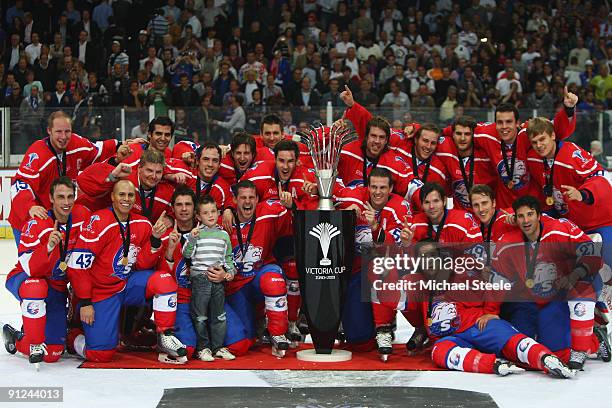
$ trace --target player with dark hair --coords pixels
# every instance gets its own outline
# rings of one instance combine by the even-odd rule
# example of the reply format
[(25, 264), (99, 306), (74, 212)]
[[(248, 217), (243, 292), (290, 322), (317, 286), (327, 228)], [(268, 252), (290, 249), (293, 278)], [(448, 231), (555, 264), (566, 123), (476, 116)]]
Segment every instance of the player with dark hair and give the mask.
[(186, 185), (194, 191), (197, 197), (208, 195), (214, 198), (218, 208), (221, 212), (227, 206), (231, 206), (232, 198), (230, 186), (226, 180), (219, 176), (220, 165), (222, 156), (222, 151), (219, 145), (214, 142), (205, 142), (196, 150), (195, 159), (196, 167), (195, 174), (189, 177)]

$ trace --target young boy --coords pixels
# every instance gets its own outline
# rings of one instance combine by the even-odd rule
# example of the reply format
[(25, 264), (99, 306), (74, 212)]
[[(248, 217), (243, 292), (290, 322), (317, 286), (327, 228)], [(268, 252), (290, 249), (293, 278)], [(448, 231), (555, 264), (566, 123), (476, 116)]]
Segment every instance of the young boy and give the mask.
[[(192, 319), (198, 340), (197, 339), (196, 357), (203, 361), (214, 361), (214, 357), (232, 360), (236, 358), (223, 345), (226, 332), (226, 323), (224, 307), (225, 295), (223, 282), (214, 282), (209, 280), (208, 273), (209, 268), (224, 268), (226, 281), (233, 280), (235, 269), (232, 256), (232, 247), (228, 234), (217, 226), (219, 214), (214, 199), (208, 195), (201, 198), (196, 205), (196, 215), (201, 225), (193, 229), (183, 250), (183, 256), (191, 260), (190, 276), (192, 293), (190, 306)], [(210, 322), (210, 339), (207, 329), (207, 322)]]

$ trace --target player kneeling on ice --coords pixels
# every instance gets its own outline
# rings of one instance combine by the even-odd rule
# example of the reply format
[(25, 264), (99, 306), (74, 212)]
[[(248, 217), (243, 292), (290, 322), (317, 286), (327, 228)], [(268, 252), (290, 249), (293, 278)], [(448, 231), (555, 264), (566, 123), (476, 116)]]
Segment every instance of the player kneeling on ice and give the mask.
[[(200, 223), (188, 236), (186, 244), (183, 249), (183, 254), (185, 258), (191, 259), (190, 277), (191, 283), (191, 298), (190, 309), (194, 328), (198, 337), (196, 352), (197, 358), (203, 361), (214, 361), (214, 357), (232, 360), (236, 357), (226, 349), (223, 344), (226, 333), (226, 314), (224, 308), (225, 296), (224, 283), (212, 280), (209, 271), (213, 273), (215, 269), (223, 268), (225, 275), (225, 281), (233, 280), (235, 272), (231, 243), (228, 233), (218, 227), (219, 212), (214, 199), (209, 196), (204, 196), (196, 202), (197, 217)], [(210, 336), (206, 327), (210, 325)]]
[[(519, 362), (533, 369), (544, 371), (555, 377), (570, 378), (575, 375), (575, 371), (569, 368), (545, 346), (520, 333), (511, 324), (497, 317), (499, 305), (488, 301), (475, 301), (478, 296), (462, 291), (449, 291), (443, 292), (427, 290), (419, 294), (419, 302), (412, 302), (408, 305), (414, 312), (410, 321), (417, 330), (417, 334), (425, 330), (429, 336), (429, 340), (435, 343), (432, 350), (432, 359), (436, 365), (453, 370), (484, 373), (493, 373), (503, 376), (524, 370), (514, 364)], [(425, 267), (420, 269), (424, 281), (464, 283), (469, 281), (465, 274), (458, 274), (450, 270), (436, 267), (441, 262), (424, 262)], [(430, 238), (416, 244), (416, 255), (425, 259), (439, 258), (442, 254)]]
[(45, 213), (45, 218), (32, 218), (24, 226), (18, 248), (19, 258), (16, 267), (7, 275), (6, 288), (21, 302), (23, 324), (21, 332), (6, 324), (3, 329), (5, 346), (8, 352), (13, 354), (17, 351), (29, 357), (29, 361), (34, 364), (57, 361), (63, 353), (66, 340), (67, 304), (67, 261), (77, 241), (80, 231), (80, 227), (89, 217), (89, 212), (82, 206), (75, 205), (75, 185), (68, 176), (61, 176), (51, 183), (49, 198), (52, 208)]
[(177, 304), (177, 283), (171, 274), (147, 269), (157, 264), (161, 254), (161, 237), (167, 228), (163, 221), (163, 214), (154, 226), (143, 216), (131, 213), (136, 197), (136, 190), (131, 181), (121, 180), (115, 184), (111, 195), (112, 206), (94, 213), (84, 227), (68, 262), (68, 275), (80, 302), (79, 311), (85, 334), (69, 336), (69, 342), (73, 343), (75, 351), (87, 360), (106, 363), (112, 359), (119, 341), (119, 319), (121, 307), (125, 305), (146, 305), (151, 299), (158, 336), (158, 349), (160, 353), (160, 361), (168, 361), (169, 357), (182, 363), (187, 361), (185, 346), (174, 336), (173, 329), (175, 324)]

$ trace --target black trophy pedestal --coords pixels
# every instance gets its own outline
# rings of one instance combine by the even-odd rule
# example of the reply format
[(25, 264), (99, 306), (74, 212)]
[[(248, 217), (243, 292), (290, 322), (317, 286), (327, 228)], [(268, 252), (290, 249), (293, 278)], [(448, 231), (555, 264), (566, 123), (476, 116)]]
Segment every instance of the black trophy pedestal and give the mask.
[(306, 317), (314, 346), (317, 354), (331, 354), (341, 319), (346, 292), (349, 284), (354, 253), (355, 231), (355, 212), (349, 211), (298, 210), (294, 215), (294, 232), (296, 261), (302, 299), (302, 307)]

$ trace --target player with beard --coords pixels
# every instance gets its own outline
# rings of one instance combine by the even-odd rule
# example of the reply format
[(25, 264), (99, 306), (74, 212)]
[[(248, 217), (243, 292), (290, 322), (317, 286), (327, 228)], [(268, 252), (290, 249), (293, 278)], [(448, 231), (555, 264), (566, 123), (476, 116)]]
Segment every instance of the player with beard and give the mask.
[(230, 152), (221, 161), (221, 166), (218, 175), (222, 178), (231, 186), (239, 182), (244, 174), (252, 165), (261, 163), (257, 157), (258, 149), (257, 150), (255, 139), (247, 133), (241, 131), (234, 134), (232, 139)]
[(6, 287), (21, 303), (23, 326), (20, 332), (7, 324), (3, 329), (5, 344), (8, 352), (13, 354), (17, 351), (29, 357), (30, 363), (51, 362), (57, 361), (63, 353), (66, 341), (67, 317), (67, 280), (66, 272), (68, 260), (80, 234), (81, 224), (89, 219), (89, 212), (83, 207), (74, 204), (76, 188), (69, 176), (61, 176), (51, 183), (49, 199), (52, 205), (45, 220), (34, 218), (27, 222), (21, 235), (18, 263), (7, 276)]
[(368, 121), (366, 127), (366, 136), (361, 140), (357, 140), (349, 143), (342, 148), (338, 168), (338, 176), (347, 187), (364, 185), (368, 175), (372, 169), (377, 168), (387, 169), (392, 174), (395, 193), (409, 198), (422, 183), (413, 183), (414, 178), (407, 163), (402, 157), (395, 154), (388, 146), (390, 135), (390, 125), (383, 117), (375, 117)]
[(104, 160), (113, 155), (118, 147), (115, 139), (94, 144), (82, 137), (72, 132), (72, 124), (70, 116), (60, 110), (49, 115), (47, 131), (48, 137), (33, 143), (26, 152), (20, 166), (12, 180), (11, 189), (11, 209), (8, 220), (13, 230), (16, 244), (19, 245), (19, 238), (21, 230), (29, 219), (34, 218), (41, 220), (49, 219), (47, 212), (51, 205), (49, 198), (49, 189), (55, 179), (61, 176), (68, 176), (72, 181), (76, 180), (79, 173), (93, 163)]
[(195, 157), (197, 164), (196, 174), (189, 177), (186, 185), (194, 191), (197, 197), (201, 197), (205, 195), (210, 195), (214, 199), (221, 212), (224, 208), (232, 203), (232, 198), (230, 186), (219, 174), (222, 151), (218, 144), (213, 142), (206, 142), (197, 149)]
[[(414, 177), (424, 182), (436, 182), (446, 187), (448, 186), (449, 179), (446, 168), (440, 158), (435, 154), (441, 130), (433, 123), (425, 123), (415, 132), (413, 140), (409, 139), (403, 130), (391, 128), (388, 144), (388, 148), (407, 163)], [(367, 124), (372, 118), (371, 113), (358, 103), (353, 100), (349, 90), (343, 91), (345, 103), (349, 106), (345, 114), (346, 119), (351, 121), (360, 139), (363, 140), (367, 135)]]
[(131, 212), (136, 200), (136, 189), (130, 180), (120, 180), (114, 186), (111, 197), (112, 205), (93, 214), (81, 234), (69, 259), (67, 272), (76, 296), (80, 299), (79, 312), (85, 335), (73, 332), (69, 340), (77, 354), (90, 361), (103, 362), (111, 361), (119, 341), (119, 318), (122, 305), (143, 306), (152, 300), (155, 324), (157, 328), (159, 357), (160, 362), (172, 357), (186, 363), (186, 347), (172, 334), (176, 316), (176, 282), (171, 274), (161, 271), (146, 270), (157, 265), (160, 259), (161, 238), (167, 229), (163, 221), (158, 221), (153, 227), (145, 217)]
[(274, 261), (273, 249), (278, 237), (289, 235), (291, 226), (291, 215), (279, 201), (259, 201), (255, 184), (248, 180), (242, 180), (235, 186), (236, 206), (235, 221), (229, 230), (237, 273), (234, 279), (226, 284), (226, 311), (230, 307), (239, 319), (235, 319), (228, 313), (226, 342), (231, 353), (237, 356), (244, 355), (257, 338), (256, 327), (257, 319), (264, 316), (256, 316), (257, 304), (264, 304), (267, 327), (272, 343), (272, 354), (283, 357), (290, 344), (285, 336), (288, 328), (286, 283), (281, 269)]
[(79, 175), (77, 180), (82, 193), (79, 197), (77, 202), (83, 205), (92, 211), (97, 211), (111, 204), (112, 191), (117, 180), (122, 179), (130, 180), (137, 188), (138, 198), (134, 206), (134, 212), (146, 217), (150, 222), (154, 223), (158, 220), (162, 213), (171, 211), (170, 202), (174, 189), (172, 185), (161, 180), (165, 165), (165, 158), (160, 152), (154, 149), (149, 149), (142, 152), (138, 160), (138, 170), (134, 171), (130, 165), (122, 162), (115, 165), (115, 159), (111, 158), (106, 162), (90, 166)]
[[(602, 264), (598, 249), (591, 240), (578, 226), (566, 219), (556, 220), (541, 213), (541, 205), (538, 199), (532, 196), (518, 198), (513, 205), (519, 227), (503, 235), (497, 243), (493, 261), (494, 268), (516, 286), (526, 287), (527, 302), (534, 301), (536, 306), (536, 317), (532, 318), (528, 313), (521, 313), (519, 308), (509, 319), (514, 326), (524, 333), (531, 336), (536, 334), (540, 342), (552, 350), (564, 361), (570, 360), (568, 364), (571, 368), (582, 369), (588, 353), (597, 353), (600, 348), (599, 341), (593, 333), (593, 325), (595, 302), (595, 287), (601, 284), (598, 273)], [(562, 296), (566, 300), (558, 300)]]

